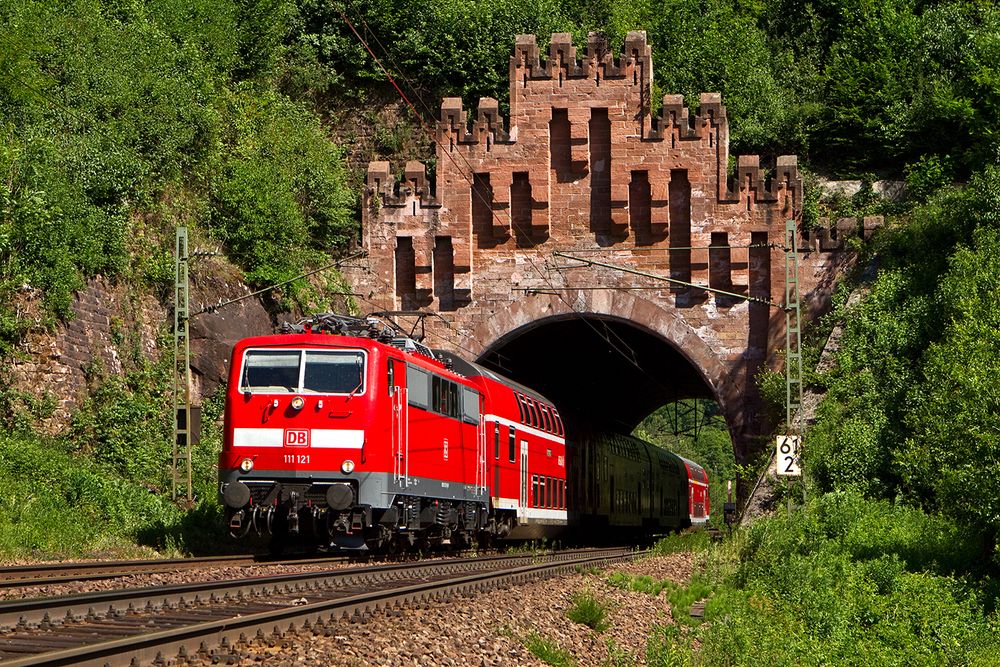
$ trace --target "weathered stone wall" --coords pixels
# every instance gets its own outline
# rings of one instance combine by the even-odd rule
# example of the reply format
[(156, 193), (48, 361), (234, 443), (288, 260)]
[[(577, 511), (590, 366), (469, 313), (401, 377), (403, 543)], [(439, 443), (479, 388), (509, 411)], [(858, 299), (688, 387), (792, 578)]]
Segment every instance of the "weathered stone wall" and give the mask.
[[(436, 179), (432, 184), (422, 163), (408, 162), (399, 181), (387, 162), (370, 163), (363, 210), (363, 245), (369, 253), (364, 268), (347, 272), (358, 292), (371, 295), (365, 304), (372, 309), (427, 309), (442, 312), (449, 322), (428, 321), (430, 344), (476, 354), (532, 319), (560, 314), (609, 312), (661, 334), (697, 364), (720, 402), (738, 441), (764, 429), (752, 376), (783, 344), (784, 313), (771, 305), (784, 302), (784, 221), (801, 219), (802, 183), (794, 156), (779, 157), (771, 171), (762, 168), (756, 156), (738, 156), (730, 172), (728, 118), (719, 94), (702, 93), (696, 114), (689, 111), (680, 95), (665, 95), (659, 116), (650, 114), (652, 55), (643, 32), (631, 32), (617, 57), (594, 35), (580, 60), (568, 34), (552, 34), (547, 56), (542, 58), (534, 35), (518, 36), (510, 62), (510, 124), (506, 124), (494, 99), (483, 99), (471, 124), (459, 98), (445, 98), (437, 128)], [(801, 288), (810, 313), (826, 306), (836, 275), (851, 263), (853, 254), (842, 252), (848, 222), (800, 237)], [(698, 285), (712, 286), (739, 296), (729, 296), (602, 268), (564, 269), (570, 261), (552, 256), (556, 250)], [(642, 288), (616, 307), (616, 295), (581, 289), (589, 286)]]
[[(87, 380), (107, 374), (122, 375), (144, 359), (154, 363), (173, 354), (173, 311), (154, 296), (97, 276), (76, 294), (71, 306), (72, 314), (65, 324), (49, 332), (39, 325), (26, 337), (10, 370), (11, 386), (38, 399), (55, 400), (55, 411), (39, 426), (44, 431), (55, 434), (66, 430), (73, 412), (86, 397), (90, 388)], [(230, 353), (234, 343), (242, 337), (271, 333), (274, 329), (272, 318), (257, 299), (249, 299), (214, 313), (206, 313), (193, 319), (190, 330), (194, 392), (195, 401), (211, 392), (226, 377)], [(192, 313), (205, 305), (249, 292), (233, 267), (220, 260), (209, 259), (192, 271), (191, 301)], [(25, 293), (22, 299), (22, 315), (29, 318), (41, 310), (38, 293)]]
[[(158, 346), (158, 335), (166, 315), (164, 307), (152, 296), (137, 296), (100, 276), (90, 280), (83, 289), (77, 292), (71, 306), (72, 314), (66, 324), (51, 332), (38, 325), (22, 342), (18, 355), (22, 360), (14, 360), (11, 370), (12, 387), (39, 399), (55, 400), (55, 411), (40, 426), (43, 431), (57, 433), (65, 429), (73, 411), (88, 394), (88, 378), (100, 373), (122, 374), (127, 367), (129, 355), (142, 355), (156, 362), (162, 352)], [(29, 294), (21, 301), (25, 316), (41, 309), (38, 294)]]

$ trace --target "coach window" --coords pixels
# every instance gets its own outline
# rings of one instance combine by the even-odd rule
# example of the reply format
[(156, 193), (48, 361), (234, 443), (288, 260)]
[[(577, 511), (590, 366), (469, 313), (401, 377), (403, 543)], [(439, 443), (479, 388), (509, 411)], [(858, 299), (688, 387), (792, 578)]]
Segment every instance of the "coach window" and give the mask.
[(529, 424), (533, 427), (540, 427), (540, 422), (536, 403), (533, 399), (528, 399), (529, 415)]
[(537, 475), (532, 475), (532, 484), (531, 507), (538, 507), (538, 490), (539, 488)]
[(509, 435), (509, 462), (514, 464), (516, 457), (516, 430), (512, 425), (508, 427)]

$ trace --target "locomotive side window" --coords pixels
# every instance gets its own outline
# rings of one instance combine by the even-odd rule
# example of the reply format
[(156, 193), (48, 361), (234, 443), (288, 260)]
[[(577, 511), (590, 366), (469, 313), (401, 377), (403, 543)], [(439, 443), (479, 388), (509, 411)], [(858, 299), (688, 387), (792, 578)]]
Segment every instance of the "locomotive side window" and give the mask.
[(516, 457), (516, 429), (512, 426), (508, 426), (509, 436), (509, 462), (514, 464)]
[(471, 424), (478, 424), (480, 420), (480, 394), (474, 390), (467, 387), (462, 387), (462, 412), (463, 420)]
[(432, 410), (446, 416), (457, 418), (460, 417), (458, 384), (436, 375), (431, 375), (431, 388)]
[(459, 385), (453, 382), (447, 381), (447, 409), (445, 413), (448, 416), (456, 418), (460, 418), (461, 410), (459, 396)]
[(305, 354), (305, 366), (303, 378), (303, 391), (328, 394), (359, 394), (364, 392), (364, 363), (362, 354), (358, 352), (335, 352), (307, 350)]
[(299, 380), (300, 350), (250, 350), (246, 352), (241, 384), (241, 391), (293, 392), (298, 388)]
[(407, 366), (407, 378), (408, 404), (425, 409), (430, 407), (429, 385), (430, 383), (429, 373), (415, 366)]
[(500, 455), (500, 426), (499, 422), (494, 422), (494, 437), (495, 435), (494, 449), (495, 459), (499, 461)]

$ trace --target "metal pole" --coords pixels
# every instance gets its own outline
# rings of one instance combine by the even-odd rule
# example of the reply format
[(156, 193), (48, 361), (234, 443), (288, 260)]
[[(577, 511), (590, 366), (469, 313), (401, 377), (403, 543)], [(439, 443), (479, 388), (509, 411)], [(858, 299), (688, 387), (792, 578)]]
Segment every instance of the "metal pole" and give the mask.
[[(797, 227), (795, 219), (787, 219), (785, 226), (785, 290), (786, 344), (786, 435), (801, 436), (800, 410), (803, 398), (803, 367), (801, 343), (801, 311)], [(802, 439), (798, 437), (798, 454), (801, 458)], [(788, 510), (790, 516), (791, 508), (791, 497), (788, 493)]]
[(191, 442), (191, 379), (189, 329), (188, 244), (187, 227), (178, 227), (176, 231), (175, 263), (174, 354), (173, 400), (174, 416), (174, 434), (172, 456), (172, 498), (176, 501), (182, 494), (190, 504), (193, 499)]

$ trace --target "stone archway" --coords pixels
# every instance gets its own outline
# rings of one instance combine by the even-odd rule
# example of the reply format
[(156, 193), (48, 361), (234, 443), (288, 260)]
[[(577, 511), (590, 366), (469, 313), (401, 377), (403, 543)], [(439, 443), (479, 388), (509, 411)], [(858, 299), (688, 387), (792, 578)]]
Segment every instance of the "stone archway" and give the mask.
[[(465, 351), (477, 354), (479, 361), (543, 392), (570, 414), (575, 406), (566, 403), (579, 403), (580, 412), (589, 415), (600, 427), (629, 431), (657, 406), (682, 398), (714, 398), (727, 422), (738, 459), (745, 455), (751, 424), (747, 424), (741, 372), (719, 357), (680, 313), (625, 291), (568, 291), (558, 294), (541, 293), (527, 296), (495, 311), (491, 317), (477, 324), (465, 341)], [(587, 367), (605, 347), (608, 355), (600, 361), (601, 375), (622, 380), (596, 400), (591, 396), (601, 388), (586, 385), (585, 376), (577, 366)], [(620, 412), (620, 422), (595, 416), (601, 409)], [(507, 366), (499, 356), (504, 350), (511, 351)]]

